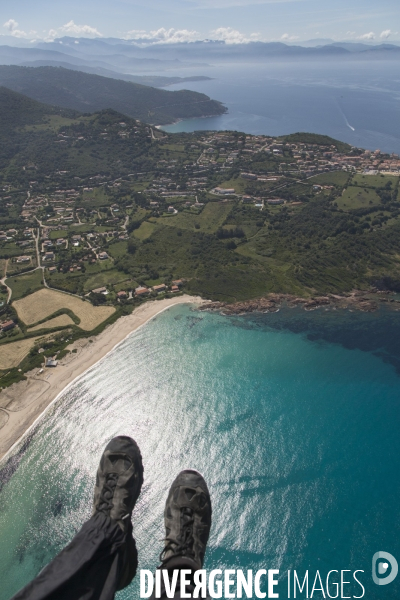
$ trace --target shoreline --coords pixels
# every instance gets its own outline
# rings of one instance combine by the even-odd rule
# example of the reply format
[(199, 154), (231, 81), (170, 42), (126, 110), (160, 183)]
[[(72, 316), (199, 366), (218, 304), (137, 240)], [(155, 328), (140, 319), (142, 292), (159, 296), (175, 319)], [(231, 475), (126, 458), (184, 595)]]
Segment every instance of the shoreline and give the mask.
[[(154, 125), (152, 126), (160, 131), (165, 131), (164, 127), (169, 127), (175, 125), (179, 123), (184, 122), (200, 119), (204, 119), (216, 117), (221, 116), (228, 114), (228, 109), (224, 112), (219, 114), (209, 115), (204, 115), (195, 117), (183, 118), (179, 118), (177, 119), (173, 122), (168, 124), (162, 125)], [(169, 133), (168, 130), (167, 133)], [(179, 133), (181, 132), (176, 132)]]
[(7, 420), (0, 429), (0, 462), (7, 460), (23, 439), (35, 426), (61, 394), (85, 373), (109, 354), (132, 334), (147, 323), (157, 315), (178, 304), (194, 304), (200, 306), (210, 302), (197, 296), (184, 295), (173, 298), (147, 302), (136, 309), (129, 315), (121, 317), (114, 323), (106, 328), (97, 336), (79, 339), (68, 348), (73, 351), (68, 355), (53, 369), (46, 369), (40, 374), (37, 369), (27, 374), (27, 380), (14, 384), (0, 393), (0, 404), (6, 407), (0, 407), (0, 415), (7, 415)]
[[(248, 314), (254, 312), (277, 312), (284, 306), (291, 308), (300, 307), (306, 311), (313, 311), (323, 306), (338, 309), (353, 309), (363, 312), (375, 312), (382, 302), (396, 311), (400, 310), (400, 301), (390, 298), (392, 292), (372, 290), (367, 291), (354, 290), (344, 295), (331, 294), (306, 298), (285, 294), (269, 294), (262, 298), (235, 303), (215, 302), (196, 296), (185, 295), (167, 299), (148, 301), (137, 308), (129, 315), (121, 317), (102, 331), (99, 335), (86, 338), (80, 338), (68, 347), (70, 353), (60, 361), (55, 369), (36, 370), (26, 373), (27, 380), (18, 382), (0, 392), (0, 462), (7, 460), (58, 398), (85, 373), (102, 360), (133, 333), (159, 314), (178, 304), (193, 304), (198, 306), (200, 310), (215, 311), (227, 316)], [(2, 415), (4, 424), (1, 424)]]
[(370, 313), (377, 311), (381, 303), (385, 303), (396, 311), (400, 310), (400, 301), (393, 298), (387, 298), (395, 293), (388, 291), (380, 291), (374, 290), (368, 291), (354, 290), (344, 295), (330, 294), (323, 296), (313, 296), (305, 298), (288, 294), (271, 293), (261, 298), (252, 300), (241, 301), (233, 303), (221, 302), (208, 302), (207, 306), (201, 307), (201, 310), (217, 311), (227, 316), (232, 315), (242, 315), (254, 312), (270, 313), (277, 312), (284, 306), (291, 308), (300, 307), (307, 312), (316, 310), (321, 307), (332, 307), (335, 309), (351, 309), (363, 312)]

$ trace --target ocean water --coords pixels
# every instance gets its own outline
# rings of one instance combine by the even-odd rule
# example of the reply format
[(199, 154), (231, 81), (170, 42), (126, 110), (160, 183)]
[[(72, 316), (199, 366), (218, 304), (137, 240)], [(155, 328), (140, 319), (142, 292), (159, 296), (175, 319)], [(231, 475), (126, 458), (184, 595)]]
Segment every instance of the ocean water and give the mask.
[[(0, 600), (6, 600), (37, 573), (70, 540), (90, 514), (96, 467), (105, 444), (116, 434), (131, 434), (141, 446), (145, 470), (144, 486), (132, 519), (139, 552), (139, 568), (155, 569), (162, 546), (164, 504), (171, 481), (182, 468), (195, 467), (204, 474), (212, 495), (213, 521), (205, 568), (280, 569), (279, 598), (287, 598), (286, 571), (296, 569), (300, 576), (309, 568), (311, 579), (319, 569), (323, 580), (331, 569), (364, 570), (359, 576), (369, 600), (400, 598), (399, 578), (390, 585), (377, 587), (371, 579), (371, 562), (374, 552), (385, 550), (400, 559), (400, 520), (398, 507), (400, 487), (400, 314), (383, 310), (374, 314), (320, 310), (308, 313), (300, 309), (282, 309), (279, 313), (231, 317), (196, 311), (187, 305), (173, 307), (130, 336), (111, 353), (73, 384), (51, 408), (11, 461), (0, 471)], [(119, 599), (139, 598), (138, 579), (117, 595)], [(361, 596), (360, 586), (346, 586), (347, 596)]]
[[(237, 130), (252, 134), (283, 135), (300, 131), (324, 134), (359, 147), (391, 153), (400, 153), (400, 80), (397, 61), (345, 61), (339, 62), (327, 60), (309, 63), (273, 63), (258, 65), (230, 65), (202, 69), (198, 74), (214, 77), (212, 81), (193, 82), (171, 86), (166, 89), (188, 89), (205, 93), (211, 97), (224, 103), (228, 109), (228, 113), (218, 117), (185, 120), (164, 128), (168, 132), (189, 132), (197, 130)], [(184, 71), (173, 74), (185, 75)]]

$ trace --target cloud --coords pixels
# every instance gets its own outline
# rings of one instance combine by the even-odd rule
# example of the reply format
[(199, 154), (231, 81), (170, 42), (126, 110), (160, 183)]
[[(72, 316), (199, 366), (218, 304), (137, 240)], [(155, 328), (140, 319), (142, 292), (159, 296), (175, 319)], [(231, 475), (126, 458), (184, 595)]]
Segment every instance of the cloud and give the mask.
[(11, 33), (18, 27), (18, 23), (13, 19), (9, 19), (6, 23), (4, 23), (3, 27), (7, 28)]
[(58, 37), (65, 36), (93, 38), (98, 37), (103, 37), (102, 33), (101, 33), (94, 27), (87, 25), (79, 25), (77, 24), (72, 20), (57, 29), (50, 29), (45, 37), (45, 41), (51, 41)]
[(14, 19), (10, 19), (2, 26), (7, 29), (12, 36), (19, 38), (22, 38), (27, 36), (26, 32), (23, 31), (18, 29), (18, 21), (17, 23)]
[(216, 29), (211, 32), (212, 39), (221, 40), (219, 41), (224, 41), (229, 44), (233, 44), (244, 43), (248, 41), (245, 35), (234, 29), (230, 27), (221, 27)]
[[(294, 41), (299, 39), (299, 37), (297, 36), (291, 36), (287, 33), (286, 33), (282, 35), (280, 39), (283, 41)], [(316, 35), (318, 35), (317, 33)]]
[[(164, 44), (167, 43), (185, 43), (205, 39), (198, 31), (184, 29), (180, 30), (160, 28), (160, 29), (151, 31), (141, 30), (132, 30), (126, 33), (126, 37), (133, 40)], [(220, 27), (210, 32), (209, 39), (223, 41), (228, 44), (247, 43), (251, 41), (255, 41), (259, 39), (260, 33), (252, 33), (248, 36), (230, 27)]]
[[(197, 41), (205, 39), (205, 36), (194, 30), (180, 29), (182, 30), (159, 28), (161, 29), (151, 31), (141, 30), (133, 30), (129, 31), (125, 34), (125, 38), (134, 40), (138, 43), (153, 44), (185, 43)], [(256, 41), (260, 41), (260, 32), (254, 32), (248, 35), (242, 33), (230, 27), (220, 27), (211, 31), (206, 39), (210, 40), (223, 41), (227, 44), (234, 44), (247, 43)]]
[(389, 29), (388, 29), (381, 32), (380, 37), (382, 39), (388, 39), (393, 32)]
[(211, 31), (211, 39), (221, 41), (223, 41), (227, 44), (240, 44), (252, 42), (257, 41), (261, 38), (259, 33), (252, 33), (248, 36), (230, 27), (221, 27)]
[(58, 28), (58, 31), (79, 37), (79, 36), (90, 37), (103, 37), (103, 35), (94, 27), (87, 25), (81, 25), (75, 24), (73, 20)]
[(141, 30), (131, 30), (124, 36), (134, 40), (146, 41), (154, 43), (178, 43), (195, 41), (201, 39), (200, 35), (197, 31), (184, 29), (178, 30), (171, 28), (170, 29), (160, 28), (161, 29), (151, 31)]
[(357, 37), (357, 39), (362, 40), (368, 40), (366, 41), (374, 40), (375, 38), (375, 33), (373, 32), (368, 32), (370, 33), (366, 33)]

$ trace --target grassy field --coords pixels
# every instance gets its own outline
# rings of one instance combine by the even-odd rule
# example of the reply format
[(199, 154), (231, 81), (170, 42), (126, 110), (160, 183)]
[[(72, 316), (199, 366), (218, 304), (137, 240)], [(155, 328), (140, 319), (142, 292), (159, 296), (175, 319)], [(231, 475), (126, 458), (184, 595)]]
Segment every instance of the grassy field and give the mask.
[[(71, 225), (69, 229), (71, 233), (76, 234), (86, 233), (93, 232), (95, 229), (95, 224), (93, 223), (83, 223), (85, 224), (77, 225)], [(63, 236), (58, 236), (61, 237), (65, 237)]]
[(108, 283), (109, 278), (119, 280), (116, 276), (117, 272), (121, 278), (122, 274), (114, 269), (114, 263), (111, 258), (110, 260), (98, 261), (92, 264), (86, 264), (85, 269), (85, 273), (80, 272), (66, 273), (58, 272), (50, 275), (46, 272), (46, 279), (50, 287), (67, 291), (76, 294), (81, 294), (95, 288), (100, 287)]
[(42, 288), (42, 272), (39, 268), (31, 273), (14, 277), (7, 278), (6, 282), (8, 286), (12, 289), (12, 300), (17, 300), (27, 293), (31, 293), (37, 290)]
[(29, 328), (29, 332), (36, 331), (43, 329), (47, 329), (66, 326), (70, 325), (74, 325), (73, 320), (66, 314), (64, 314), (49, 320), (44, 323), (37, 325), (33, 327)]
[(244, 189), (249, 185), (249, 180), (242, 179), (241, 177), (237, 177), (239, 178), (234, 178), (223, 182), (218, 185), (218, 187), (225, 188), (223, 189), (234, 188), (236, 193), (240, 194), (244, 193)]
[(134, 230), (133, 234), (136, 239), (141, 240), (147, 239), (147, 238), (151, 236), (154, 231), (155, 227), (156, 227), (155, 224), (145, 221), (144, 220), (138, 229)]
[(382, 202), (374, 190), (355, 186), (349, 186), (344, 192), (342, 196), (337, 199), (337, 203), (338, 207), (344, 210), (369, 207), (369, 206), (378, 205)]
[(96, 263), (86, 265), (86, 274), (88, 275), (111, 270), (113, 267), (113, 261), (109, 259), (108, 259), (100, 261), (96, 261)]
[(35, 254), (29, 253), (28, 256), (30, 256), (30, 262), (22, 263), (16, 263), (15, 260), (11, 259), (8, 262), (7, 273), (9, 277), (16, 276), (28, 269), (31, 270), (37, 268), (37, 262)]
[(342, 171), (336, 171), (332, 172), (320, 174), (308, 180), (311, 184), (326, 185), (332, 185), (345, 186), (348, 182), (350, 177), (349, 173)]
[[(21, 248), (14, 243), (12, 242), (8, 242), (6, 243), (2, 243), (0, 246), (0, 258), (6, 258), (11, 257), (18, 256), (22, 254)], [(26, 250), (26, 254), (30, 251)]]
[(73, 296), (47, 289), (43, 289), (29, 296), (17, 301), (12, 304), (17, 311), (19, 318), (27, 325), (32, 325), (61, 309), (65, 308), (71, 310), (80, 320), (79, 328), (88, 331), (92, 330), (114, 313), (115, 309), (109, 306), (101, 307), (95, 307), (89, 303)]
[(5, 370), (17, 367), (24, 358), (29, 352), (39, 338), (37, 336), (32, 338), (24, 339), (6, 344), (2, 344), (0, 347), (0, 370)]
[(49, 237), (52, 240), (60, 238), (66, 238), (68, 234), (67, 230), (55, 230), (50, 232)]
[(149, 215), (149, 211), (144, 208), (136, 208), (138, 209), (131, 213), (131, 217), (133, 221), (136, 220), (141, 220), (145, 218), (148, 213)]
[(103, 187), (95, 188), (91, 191), (84, 191), (83, 194), (82, 199), (79, 204), (84, 206), (88, 208), (95, 208), (109, 204), (109, 200), (106, 192)]
[(352, 182), (354, 185), (370, 187), (377, 188), (381, 188), (385, 186), (389, 181), (392, 183), (392, 190), (397, 185), (399, 178), (394, 176), (382, 175), (384, 174), (376, 175), (366, 175), (358, 174), (353, 177)]
[[(77, 123), (79, 120), (56, 115), (49, 115), (43, 123), (44, 124), (31, 125), (27, 125), (25, 128), (26, 131), (41, 131), (50, 130), (56, 132), (62, 127), (68, 127), (73, 124)], [(89, 121), (91, 117), (80, 117), (79, 121)]]
[(117, 259), (125, 255), (127, 251), (127, 242), (125, 241), (118, 241), (120, 242), (112, 243), (108, 248), (108, 253), (115, 259)]
[(108, 284), (114, 284), (126, 279), (126, 275), (122, 272), (115, 269), (111, 269), (109, 270), (100, 272), (91, 276), (86, 280), (84, 285), (85, 291), (87, 291), (101, 287), (102, 287)]
[(214, 203), (207, 203), (200, 215), (194, 214), (189, 211), (180, 212), (180, 213), (173, 217), (168, 217), (158, 219), (158, 222), (164, 225), (172, 226), (177, 228), (201, 231), (205, 233), (213, 233), (222, 225), (232, 209), (232, 206), (228, 203)]

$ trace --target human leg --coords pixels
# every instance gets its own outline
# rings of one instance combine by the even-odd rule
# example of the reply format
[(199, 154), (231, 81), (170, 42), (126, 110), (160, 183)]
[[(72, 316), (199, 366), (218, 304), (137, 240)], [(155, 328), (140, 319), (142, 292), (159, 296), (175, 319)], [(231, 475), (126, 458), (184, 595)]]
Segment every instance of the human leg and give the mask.
[[(184, 591), (191, 594), (194, 588), (193, 576), (196, 571), (202, 568), (211, 525), (212, 511), (210, 495), (205, 481), (201, 474), (194, 470), (185, 470), (178, 475), (172, 484), (167, 499), (164, 512), (164, 518), (166, 533), (164, 548), (160, 556), (161, 564), (157, 569), (168, 571), (168, 581), (172, 581), (174, 570), (179, 572), (174, 598), (181, 599), (180, 573), (183, 569), (189, 571), (187, 578), (191, 581)], [(161, 576), (161, 598), (167, 598), (165, 586)], [(151, 599), (156, 599), (156, 590), (154, 589)]]
[(110, 441), (103, 453), (97, 473), (92, 517), (84, 525), (68, 546), (48, 565), (39, 574), (35, 579), (14, 596), (12, 600), (112, 600), (116, 591), (125, 587), (132, 581), (137, 569), (137, 554), (135, 541), (132, 535), (131, 515), (143, 482), (143, 468), (139, 448), (132, 438), (120, 436)]

